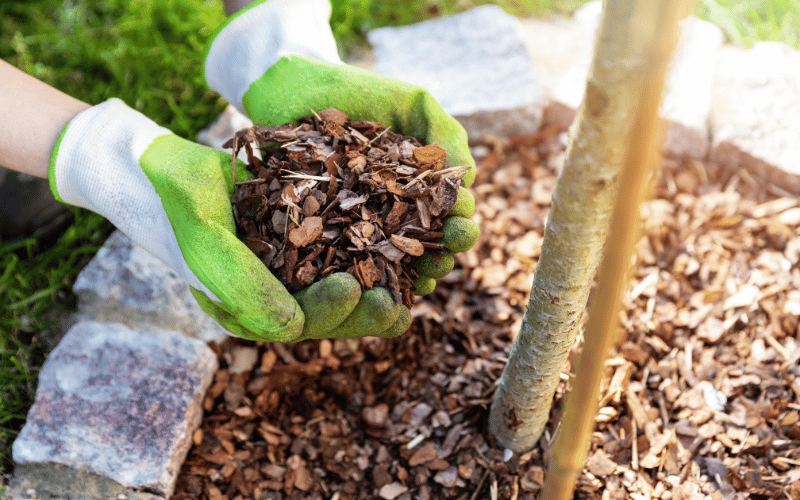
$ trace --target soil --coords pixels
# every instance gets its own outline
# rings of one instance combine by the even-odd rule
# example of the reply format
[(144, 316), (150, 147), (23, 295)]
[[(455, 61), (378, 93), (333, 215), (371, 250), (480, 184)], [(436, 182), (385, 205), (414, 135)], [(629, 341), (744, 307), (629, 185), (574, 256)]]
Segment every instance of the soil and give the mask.
[[(291, 344), (233, 341), (213, 346), (222, 364), (204, 402), (206, 414), (179, 478), (175, 499), (512, 499), (536, 499), (543, 481), (548, 443), (557, 424), (571, 366), (565, 366), (548, 427), (535, 449), (522, 456), (504, 454), (487, 431), (488, 406), (526, 305), (558, 169), (564, 160), (565, 128), (550, 124), (537, 134), (477, 146), (478, 178), (471, 189), (478, 201), (475, 218), (482, 235), (473, 249), (457, 256), (457, 268), (441, 281), (432, 295), (416, 299), (411, 330), (398, 338), (314, 340)], [(626, 295), (623, 316), (624, 338), (608, 363), (608, 377), (589, 454), (574, 497), (581, 499), (735, 499), (800, 498), (800, 347), (798, 329), (800, 310), (800, 211), (797, 199), (740, 171), (733, 172), (720, 165), (683, 158), (664, 158), (655, 198), (644, 206), (645, 224), (634, 276)]]

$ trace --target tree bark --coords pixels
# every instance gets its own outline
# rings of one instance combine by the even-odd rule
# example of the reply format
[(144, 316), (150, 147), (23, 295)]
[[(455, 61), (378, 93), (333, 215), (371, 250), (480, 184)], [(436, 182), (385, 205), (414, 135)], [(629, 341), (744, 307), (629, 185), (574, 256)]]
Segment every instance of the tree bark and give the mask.
[(535, 272), (531, 295), (520, 331), (514, 343), (492, 403), (489, 423), (490, 429), (501, 445), (517, 452), (525, 452), (533, 447), (544, 429), (562, 368), (575, 339), (601, 257), (618, 191), (617, 180), (624, 162), (625, 144), (632, 127), (631, 115), (641, 89), (641, 71), (644, 63), (628, 42), (637, 25), (631, 0), (606, 0), (584, 99), (571, 130), (565, 163), (554, 193), (545, 232), (541, 255)]

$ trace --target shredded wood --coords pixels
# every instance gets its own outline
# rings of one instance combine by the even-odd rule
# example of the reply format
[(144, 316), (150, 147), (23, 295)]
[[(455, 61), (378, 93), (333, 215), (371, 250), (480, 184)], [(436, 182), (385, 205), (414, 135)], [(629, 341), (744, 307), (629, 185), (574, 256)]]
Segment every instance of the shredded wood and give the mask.
[[(417, 300), (411, 332), (395, 339), (319, 340), (290, 345), (234, 341), (216, 347), (222, 366), (204, 402), (206, 415), (179, 478), (175, 499), (413, 499), (536, 499), (544, 479), (544, 454), (556, 424), (570, 369), (567, 365), (546, 432), (532, 453), (507, 459), (487, 433), (488, 406), (522, 316), (542, 242), (542, 233), (565, 142), (563, 130), (548, 126), (538, 134), (478, 146), (479, 174), (474, 186), (481, 237), (473, 249), (457, 256), (457, 267), (430, 296)], [(666, 158), (655, 198), (645, 206), (645, 233), (638, 248), (639, 261), (625, 299), (623, 323), (626, 335), (608, 365), (608, 377), (587, 464), (579, 479), (576, 499), (800, 499), (800, 345), (797, 338), (800, 313), (800, 217), (797, 200), (740, 172), (732, 173), (716, 163)]]
[(440, 256), (444, 250), (441, 228), (443, 220), (455, 203), (458, 190), (467, 167), (448, 165), (445, 150), (436, 144), (423, 146), (414, 138), (394, 133), (375, 122), (352, 121), (340, 110), (329, 108), (299, 120), (300, 125), (289, 123), (276, 127), (255, 127), (239, 131), (224, 147), (233, 149), (233, 157), (243, 146), (248, 155), (249, 168), (258, 178), (241, 182), (232, 199), (234, 218), (246, 244), (292, 293), (336, 272), (347, 272), (355, 276), (363, 288), (386, 287), (397, 300), (411, 308), (414, 298), (415, 260), (426, 250)]

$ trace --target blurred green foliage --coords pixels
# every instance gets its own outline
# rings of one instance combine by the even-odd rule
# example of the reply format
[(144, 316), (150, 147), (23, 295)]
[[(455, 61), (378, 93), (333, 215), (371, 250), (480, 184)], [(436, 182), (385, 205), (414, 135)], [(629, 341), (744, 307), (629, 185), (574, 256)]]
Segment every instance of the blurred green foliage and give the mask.
[(162, 125), (185, 137), (192, 137), (215, 118), (224, 107), (222, 100), (205, 85), (202, 73), (204, 47), (211, 33), (225, 18), (220, 2), (210, 4), (200, 0), (123, 0), (79, 1), (30, 0), (23, 2), (0, 2), (0, 57), (28, 73), (68, 94), (93, 105), (116, 96)]
[(739, 47), (748, 48), (758, 41), (781, 41), (796, 48), (800, 49), (800, 0), (701, 0), (699, 9), (701, 17), (717, 25), (722, 29), (730, 43)]

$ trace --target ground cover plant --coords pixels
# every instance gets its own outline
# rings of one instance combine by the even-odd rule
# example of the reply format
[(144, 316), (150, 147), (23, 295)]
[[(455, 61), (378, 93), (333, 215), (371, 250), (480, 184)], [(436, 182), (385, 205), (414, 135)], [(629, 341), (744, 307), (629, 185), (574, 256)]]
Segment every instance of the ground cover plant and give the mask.
[[(224, 16), (220, 3), (197, 0), (106, 0), (99, 2), (84, 0), (34, 0), (23, 2), (0, 2), (0, 58), (82, 100), (95, 104), (115, 96), (182, 136), (192, 138), (221, 112), (226, 104), (206, 87), (199, 72), (205, 41)], [(44, 342), (38, 340), (41, 331), (53, 326), (47, 311), (71, 309), (74, 305), (70, 288), (80, 270), (112, 231), (110, 223), (84, 210), (75, 210), (75, 222), (49, 250), (34, 239), (0, 247), (0, 452), (0, 478), (11, 470), (10, 445), (23, 423), (34, 394), (38, 368), (44, 360)], [(797, 38), (800, 6), (791, 0), (772, 0), (764, 2), (738, 2), (726, 0), (704, 0), (700, 15), (722, 26), (730, 42), (746, 46), (759, 39), (780, 39), (800, 48)], [(364, 43), (364, 32), (374, 27), (415, 22), (426, 18), (468, 9), (480, 2), (406, 0), (390, 4), (373, 0), (333, 0), (333, 27), (344, 48)], [(529, 2), (498, 2), (508, 11), (516, 15), (544, 14), (556, 11), (569, 13), (584, 2), (538, 0)]]

